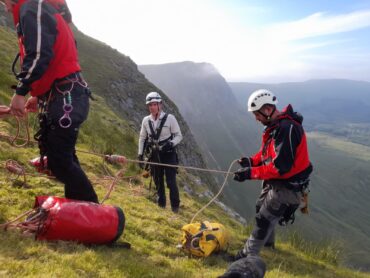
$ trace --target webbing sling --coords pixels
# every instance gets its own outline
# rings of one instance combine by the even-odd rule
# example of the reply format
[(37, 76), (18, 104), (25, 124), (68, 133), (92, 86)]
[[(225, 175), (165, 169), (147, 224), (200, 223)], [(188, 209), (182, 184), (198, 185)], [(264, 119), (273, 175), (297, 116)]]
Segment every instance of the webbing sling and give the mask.
[(157, 142), (161, 133), (163, 127), (167, 119), (168, 115), (169, 114), (165, 114), (162, 119), (160, 124), (155, 133), (154, 128), (152, 123), (149, 119), (149, 125), (151, 133), (151, 136), (155, 142)]
[[(166, 122), (168, 114), (165, 113), (158, 128), (157, 127), (157, 132), (154, 131), (154, 128), (152, 123), (150, 119), (148, 121), (149, 127), (151, 132), (151, 136), (154, 142), (157, 146), (158, 148), (158, 140), (160, 136), (161, 132), (165, 122)], [(153, 151), (151, 152), (150, 157), (148, 160), (153, 161), (153, 155), (156, 155), (155, 162), (160, 162), (160, 158), (159, 156), (158, 149), (157, 151), (153, 153)], [(154, 177), (156, 174), (156, 169), (154, 166), (153, 171)], [(151, 179), (149, 191), (151, 188), (151, 184), (152, 180)], [(156, 183), (156, 188), (158, 191), (157, 185)], [(150, 144), (147, 145), (150, 146)]]

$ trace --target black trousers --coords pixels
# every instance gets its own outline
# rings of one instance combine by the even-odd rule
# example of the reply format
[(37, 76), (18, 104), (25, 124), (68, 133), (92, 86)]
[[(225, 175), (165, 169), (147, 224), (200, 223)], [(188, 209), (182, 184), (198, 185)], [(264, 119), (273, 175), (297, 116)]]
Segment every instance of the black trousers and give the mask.
[(71, 199), (87, 201), (98, 203), (98, 198), (94, 189), (91, 183), (84, 172), (81, 168), (76, 153), (75, 147), (78, 135), (80, 125), (85, 121), (88, 115), (89, 105), (90, 90), (78, 83), (74, 83), (73, 87), (69, 83), (59, 86), (59, 91), (66, 92), (72, 87), (71, 94), (73, 110), (69, 115), (72, 121), (72, 125), (67, 128), (62, 128), (59, 124), (59, 119), (64, 115), (63, 107), (65, 96), (54, 87), (50, 93), (52, 94), (47, 109), (47, 121), (44, 139), (45, 148), (48, 161), (48, 167), (59, 181), (64, 182), (65, 193), (65, 197)]
[[(166, 182), (170, 192), (170, 200), (172, 208), (178, 208), (180, 204), (179, 192), (176, 181), (176, 168), (170, 167), (155, 166), (151, 168), (151, 173), (155, 183), (157, 189), (158, 197), (158, 205), (162, 207), (166, 207), (166, 201), (164, 179), (164, 175), (166, 178)], [(177, 163), (177, 157), (176, 152), (173, 150), (169, 152), (159, 153), (159, 157), (160, 163), (176, 165)]]

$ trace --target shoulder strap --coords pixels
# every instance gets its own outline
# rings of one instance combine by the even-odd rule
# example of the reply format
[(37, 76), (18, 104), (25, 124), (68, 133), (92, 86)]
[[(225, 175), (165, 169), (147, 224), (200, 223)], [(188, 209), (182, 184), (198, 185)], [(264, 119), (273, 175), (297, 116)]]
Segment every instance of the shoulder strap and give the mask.
[(150, 119), (149, 120), (149, 124), (150, 130), (152, 134), (152, 136), (154, 140), (158, 140), (161, 133), (163, 127), (167, 119), (168, 115), (167, 112), (163, 117), (159, 126), (156, 131), (155, 133), (153, 125)]

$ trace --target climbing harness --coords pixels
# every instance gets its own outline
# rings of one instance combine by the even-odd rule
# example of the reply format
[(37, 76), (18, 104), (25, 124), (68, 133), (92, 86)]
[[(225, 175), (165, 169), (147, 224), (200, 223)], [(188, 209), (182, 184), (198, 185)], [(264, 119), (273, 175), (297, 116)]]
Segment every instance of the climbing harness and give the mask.
[[(63, 104), (62, 108), (64, 113), (62, 117), (60, 118), (58, 122), (60, 127), (65, 128), (69, 128), (72, 124), (72, 119), (70, 118), (70, 114), (73, 110), (71, 93), (74, 88), (75, 85), (77, 84), (85, 88), (88, 86), (85, 80), (81, 77), (79, 73), (75, 73), (74, 72), (73, 77), (65, 77), (63, 80), (55, 82), (54, 88), (55, 88), (57, 93), (63, 95)], [(65, 89), (66, 90), (61, 90), (59, 86), (64, 85), (66, 85), (69, 84), (69, 88)]]
[(69, 116), (73, 109), (72, 102), (71, 94), (69, 93), (67, 93), (64, 97), (63, 101), (64, 101), (63, 107), (64, 115), (59, 119), (59, 123), (60, 127), (64, 128), (68, 128), (69, 127), (72, 125), (72, 121), (70, 117), (71, 116)]

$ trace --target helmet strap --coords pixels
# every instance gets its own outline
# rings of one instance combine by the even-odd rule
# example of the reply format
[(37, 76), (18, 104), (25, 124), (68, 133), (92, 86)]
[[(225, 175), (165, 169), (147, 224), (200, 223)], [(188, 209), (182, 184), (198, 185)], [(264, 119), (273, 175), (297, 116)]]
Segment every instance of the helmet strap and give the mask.
[(270, 115), (267, 115), (260, 110), (256, 111), (263, 116), (266, 120), (270, 121), (272, 116), (276, 110), (276, 106), (274, 106), (272, 111), (271, 111)]

